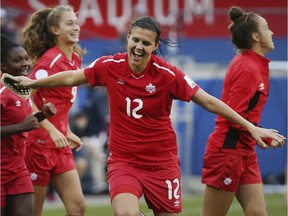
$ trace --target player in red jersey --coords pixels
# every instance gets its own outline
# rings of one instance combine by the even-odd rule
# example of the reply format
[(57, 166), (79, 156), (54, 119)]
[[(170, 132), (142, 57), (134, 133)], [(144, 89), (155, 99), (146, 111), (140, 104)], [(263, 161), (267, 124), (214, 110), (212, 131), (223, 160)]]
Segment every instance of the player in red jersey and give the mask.
[[(81, 148), (82, 144), (80, 138), (70, 131), (68, 119), (69, 117), (69, 111), (75, 99), (77, 91), (77, 87), (64, 87), (62, 88), (38, 89), (33, 96), (33, 101), (36, 106), (36, 109), (40, 107), (41, 99), (45, 98), (50, 101), (56, 106), (58, 113), (48, 120), (43, 121), (40, 128), (36, 130), (31, 134), (33, 137), (33, 142), (26, 158), (27, 165), (30, 172), (35, 192), (35, 215), (40, 216), (41, 214), (47, 191), (47, 186), (50, 181), (64, 204), (67, 215), (84, 215), (86, 206), (78, 174), (75, 165), (71, 147)], [(24, 46), (30, 56), (35, 63), (33, 70), (30, 76), (33, 79), (41, 79), (52, 75), (64, 70), (75, 70), (80, 68), (82, 62), (81, 57), (83, 53), (78, 44), (79, 39), (80, 29), (76, 15), (71, 6), (59, 6), (52, 8), (48, 8), (34, 12), (29, 23), (23, 28)]]
[[(214, 131), (209, 137), (204, 158), (204, 163), (202, 171), (202, 182), (207, 185), (205, 190), (204, 197), (203, 216), (226, 215), (235, 196), (243, 208), (245, 215), (267, 215), (264, 196), (261, 174), (259, 168), (256, 152), (256, 142), (247, 130), (231, 123), (221, 116), (217, 116), (216, 121), (216, 125)], [(254, 13), (245, 13), (240, 7), (232, 7), (229, 12), (231, 23), (229, 27), (232, 35), (232, 41), (239, 51), (230, 64), (225, 77), (222, 95), (222, 100), (244, 118), (258, 127), (263, 108), (267, 100), (269, 92), (269, 60), (263, 56), (275, 48), (272, 39), (273, 32), (269, 28), (267, 23), (264, 18)], [(271, 139), (266, 139), (266, 148), (270, 146), (279, 147), (284, 144), (284, 139), (281, 143)]]
[(174, 99), (194, 102), (211, 112), (219, 114), (233, 122), (246, 128), (260, 144), (265, 145), (261, 137), (270, 137), (279, 142), (284, 138), (275, 131), (256, 127), (236, 113), (224, 103), (202, 90), (198, 85), (180, 70), (163, 59), (155, 55), (161, 43), (167, 42), (160, 38), (161, 32), (159, 23), (151, 17), (143, 16), (133, 21), (127, 34), (127, 53), (119, 53), (112, 56), (105, 56), (97, 59), (84, 69), (73, 71), (66, 71), (37, 81), (24, 77), (15, 78), (19, 85), (32, 87), (73, 86), (88, 83), (92, 86), (107, 86), (110, 110), (110, 130), (109, 145), (110, 155), (108, 159), (108, 179), (112, 206), (115, 215), (140, 215), (138, 200), (143, 193), (148, 205), (157, 216), (174, 216), (179, 214), (182, 208), (180, 167), (175, 133), (172, 127), (170, 116), (171, 107)]
[[(39, 123), (37, 119), (32, 113), (32, 108), (30, 100), (23, 99), (1, 84), (0, 83), (1, 105), (1, 182), (1, 199), (0, 203), (2, 216), (9, 215), (18, 215), (33, 216), (33, 206), (34, 202), (33, 197), (33, 187), (30, 178), (24, 159), (26, 151), (26, 146), (28, 138), (28, 132), (39, 127)], [(16, 76), (21, 75), (27, 76), (30, 69), (30, 60), (24, 48), (18, 44), (1, 35), (1, 72)], [(55, 107), (50, 103), (46, 103), (43, 109), (45, 115), (52, 115), (55, 111)]]

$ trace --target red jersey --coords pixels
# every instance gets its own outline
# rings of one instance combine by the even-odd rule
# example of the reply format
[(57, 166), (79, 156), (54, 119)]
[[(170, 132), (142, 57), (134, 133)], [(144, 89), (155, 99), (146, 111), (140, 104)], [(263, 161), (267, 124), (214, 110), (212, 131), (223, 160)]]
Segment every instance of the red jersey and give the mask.
[[(5, 184), (5, 183), (16, 177), (17, 173), (24, 173), (22, 171), (27, 169), (24, 161), (26, 150), (26, 143), (28, 135), (28, 132), (22, 132), (11, 135), (8, 137), (1, 137), (1, 184)], [(20, 97), (5, 87), (0, 83), (1, 91), (0, 89), (1, 99), (1, 126), (3, 126), (20, 123), (27, 115), (32, 114), (32, 108), (30, 100), (26, 100)], [(28, 175), (28, 169), (27, 172)]]
[[(49, 118), (49, 121), (61, 132), (65, 135), (67, 134), (67, 131), (69, 119), (69, 112), (72, 105), (75, 100), (77, 92), (77, 87), (56, 87), (52, 88), (39, 88), (33, 96), (33, 100), (37, 107), (41, 109), (43, 102), (43, 98), (46, 98), (46, 102), (52, 102), (57, 110), (57, 114)], [(75, 53), (73, 53), (71, 62), (64, 54), (56, 45), (45, 52), (41, 58), (36, 63), (30, 76), (31, 79), (40, 79), (63, 71), (70, 70), (75, 70), (80, 68), (82, 61), (80, 57)], [(31, 131), (31, 135), (38, 140), (50, 139), (49, 135), (44, 129), (41, 128)], [(55, 148), (55, 145), (52, 145), (51, 148)]]
[[(261, 114), (268, 97), (269, 89), (269, 70), (268, 66), (271, 61), (251, 50), (246, 51), (246, 52), (236, 55), (232, 61), (225, 76), (222, 94), (222, 100), (240, 115), (255, 125), (259, 125)], [(237, 125), (231, 123), (221, 116), (217, 116), (216, 121), (216, 125), (214, 131), (210, 136), (208, 142), (207, 150), (213, 151), (217, 151), (221, 148), (230, 149), (255, 150), (256, 142), (247, 130)]]
[(112, 56), (107, 56), (99, 58), (89, 65), (84, 71), (86, 77), (90, 85), (94, 87), (99, 85), (107, 87), (110, 111), (110, 126), (109, 147), (110, 153), (109, 161), (117, 157), (117, 161), (124, 161), (135, 162), (139, 164), (144, 164), (155, 165), (167, 163), (178, 163), (178, 150), (176, 140), (176, 136), (171, 123), (170, 117), (171, 106), (174, 99), (189, 101), (200, 87), (186, 75), (176, 67), (169, 64), (160, 57), (152, 55), (150, 62), (142, 74), (133, 73), (129, 66), (127, 53), (119, 54)]

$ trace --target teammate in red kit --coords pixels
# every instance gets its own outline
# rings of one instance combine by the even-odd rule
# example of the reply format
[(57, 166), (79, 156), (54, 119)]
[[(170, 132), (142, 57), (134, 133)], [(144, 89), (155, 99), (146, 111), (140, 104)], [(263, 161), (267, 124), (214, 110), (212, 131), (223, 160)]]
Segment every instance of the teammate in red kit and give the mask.
[[(40, 216), (41, 214), (47, 191), (47, 187), (50, 181), (64, 204), (67, 215), (84, 215), (85, 209), (85, 202), (79, 178), (74, 162), (71, 146), (81, 148), (82, 143), (79, 137), (72, 133), (69, 127), (69, 111), (75, 99), (77, 91), (77, 87), (65, 87), (61, 88), (38, 89), (33, 96), (33, 101), (38, 109), (41, 104), (41, 97), (54, 103), (58, 111), (56, 115), (49, 119), (42, 122), (41, 127), (32, 133), (34, 140), (26, 158), (27, 165), (30, 172), (35, 191), (35, 215)], [(83, 53), (78, 44), (79, 39), (80, 29), (76, 15), (71, 6), (58, 6), (54, 8), (49, 8), (37, 11), (33, 14), (29, 23), (23, 28), (24, 46), (30, 56), (35, 63), (33, 70), (30, 76), (33, 79), (41, 79), (52, 75), (64, 70), (75, 70), (80, 68), (82, 62), (81, 57)]]
[[(204, 197), (203, 216), (226, 215), (235, 196), (243, 208), (245, 215), (267, 215), (264, 196), (262, 181), (257, 158), (256, 149), (256, 142), (247, 130), (229, 122), (224, 118), (219, 115), (216, 119), (216, 125), (214, 131), (209, 137), (204, 158), (204, 163), (202, 173), (202, 182), (207, 185), (205, 190)], [(261, 114), (268, 97), (269, 91), (269, 60), (263, 56), (275, 48), (272, 39), (273, 32), (269, 28), (267, 23), (264, 18), (254, 13), (245, 13), (240, 7), (232, 7), (229, 12), (231, 23), (229, 27), (232, 35), (232, 41), (239, 50), (239, 52), (231, 62), (226, 74), (222, 94), (222, 100), (244, 118), (258, 127)], [(281, 147), (284, 143), (284, 139), (281, 143), (271, 139), (262, 139), (267, 143), (266, 148), (270, 146), (277, 147)]]
[[(33, 192), (34, 192), (29, 173), (24, 160), (26, 152), (26, 147), (29, 133), (27, 132), (39, 128), (39, 122), (32, 112), (32, 108), (30, 99), (24, 99), (19, 96), (1, 84), (0, 83), (1, 107), (1, 182), (1, 201), (0, 203), (2, 216), (9, 215), (19, 215), (32, 216), (33, 214), (34, 197)], [(22, 75), (27, 76), (30, 69), (30, 60), (24, 48), (1, 34), (1, 72), (9, 74), (16, 76)], [(43, 108), (44, 115), (49, 116), (56, 112), (55, 107), (50, 103), (46, 103)]]
[(176, 67), (170, 64), (163, 59), (155, 55), (161, 43), (167, 42), (160, 38), (161, 32), (159, 23), (150, 16), (142, 16), (133, 21), (127, 34), (127, 53), (119, 53), (112, 56), (105, 56), (97, 59), (84, 69), (73, 71), (66, 71), (37, 81), (24, 77), (15, 78), (20, 85), (33, 87), (72, 86), (88, 83), (92, 86), (106, 86), (108, 94), (110, 109), (110, 126), (109, 149), (111, 154), (108, 159), (108, 179), (112, 206), (115, 215), (142, 215), (139, 211), (139, 199), (143, 193), (148, 205), (157, 216), (174, 216), (181, 212), (182, 207), (180, 167), (175, 133), (172, 127), (170, 116), (171, 107), (174, 99), (182, 100), (187, 102), (191, 100), (211, 112), (220, 114), (231, 121), (239, 124), (249, 130), (260, 144), (264, 144), (260, 138), (268, 136), (275, 139), (279, 142), (284, 138), (273, 130), (258, 128), (244, 119), (222, 102), (205, 92), (191, 79)]

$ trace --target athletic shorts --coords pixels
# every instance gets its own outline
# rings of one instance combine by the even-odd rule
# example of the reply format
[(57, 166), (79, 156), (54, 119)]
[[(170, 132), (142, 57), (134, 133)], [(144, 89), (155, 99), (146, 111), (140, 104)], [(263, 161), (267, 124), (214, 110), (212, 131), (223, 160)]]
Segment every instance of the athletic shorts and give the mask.
[(108, 162), (108, 172), (107, 172), (110, 194), (111, 202), (115, 196), (121, 193), (129, 193), (133, 194), (139, 198), (143, 195), (148, 205), (148, 207), (154, 211), (154, 214), (157, 214), (166, 212), (177, 213), (181, 212), (182, 208), (181, 186), (180, 181), (180, 168), (179, 164), (174, 165), (162, 166), (144, 166), (132, 163), (124, 162)]
[(3, 208), (7, 205), (7, 201), (6, 199), (8, 195), (15, 195), (27, 193), (34, 193), (34, 191), (33, 186), (31, 181), (30, 176), (27, 170), (23, 170), (19, 172), (18, 172), (16, 177), (5, 183), (2, 182), (4, 182), (2, 178), (1, 181), (1, 201), (0, 205), (2, 209)]
[(220, 150), (219, 152), (206, 151), (204, 157), (204, 163), (202, 171), (202, 183), (214, 187), (230, 192), (237, 192), (239, 185), (249, 184), (253, 184), (262, 183), (262, 180), (260, 171), (256, 152), (250, 153), (245, 154), (247, 155), (239, 154), (234, 154), (230, 152), (225, 152)]
[(70, 147), (58, 148), (60, 149), (52, 148), (43, 148), (43, 144), (34, 143), (27, 151), (27, 155), (26, 156), (25, 161), (30, 172), (33, 185), (42, 186), (48, 186), (51, 176), (58, 174), (64, 173), (71, 170), (75, 169), (74, 157), (73, 156), (72, 151)]

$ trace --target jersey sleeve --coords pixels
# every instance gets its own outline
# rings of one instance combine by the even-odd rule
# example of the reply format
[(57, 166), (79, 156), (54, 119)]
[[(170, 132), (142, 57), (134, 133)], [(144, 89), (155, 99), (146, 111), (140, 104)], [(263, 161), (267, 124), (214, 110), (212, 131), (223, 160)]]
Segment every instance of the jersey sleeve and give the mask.
[(33, 69), (33, 70), (29, 76), (32, 79), (38, 79), (45, 78), (52, 75), (52, 74), (56, 73), (55, 66), (54, 67), (50, 67), (49, 62), (51, 62), (48, 58), (44, 58), (39, 60)]
[(185, 101), (190, 101), (192, 96), (197, 92), (200, 87), (187, 75), (175, 67), (174, 71), (175, 71), (176, 76), (174, 80), (168, 86), (171, 97), (175, 99), (179, 99)]
[(97, 59), (91, 63), (90, 64), (89, 66), (84, 69), (84, 75), (85, 75), (88, 82), (92, 87), (99, 86), (104, 86), (106, 83), (107, 76), (109, 72), (109, 66), (110, 64), (109, 59), (113, 58), (110, 56), (104, 56), (102, 57)]

